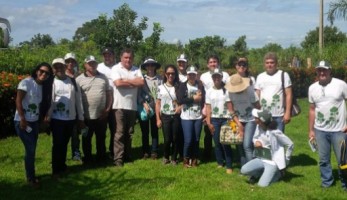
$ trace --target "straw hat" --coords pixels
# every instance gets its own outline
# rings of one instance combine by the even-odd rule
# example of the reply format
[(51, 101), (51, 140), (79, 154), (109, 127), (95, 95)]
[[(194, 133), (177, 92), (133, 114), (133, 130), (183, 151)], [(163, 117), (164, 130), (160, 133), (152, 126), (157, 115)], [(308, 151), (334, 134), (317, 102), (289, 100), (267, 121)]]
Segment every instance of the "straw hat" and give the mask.
[(235, 74), (231, 76), (230, 75), (229, 81), (226, 83), (225, 88), (226, 89), (231, 93), (236, 93), (244, 91), (250, 84), (250, 79), (248, 78), (244, 78), (239, 75), (240, 74)]

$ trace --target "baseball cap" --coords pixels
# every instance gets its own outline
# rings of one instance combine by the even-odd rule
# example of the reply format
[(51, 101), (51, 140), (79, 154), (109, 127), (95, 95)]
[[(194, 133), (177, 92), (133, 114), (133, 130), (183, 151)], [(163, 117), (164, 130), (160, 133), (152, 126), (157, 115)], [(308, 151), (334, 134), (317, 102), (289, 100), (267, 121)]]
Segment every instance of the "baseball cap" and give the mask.
[(84, 61), (86, 63), (93, 62), (97, 62), (94, 56), (92, 55), (90, 55), (86, 57)]
[(326, 61), (322, 60), (324, 61), (320, 61), (315, 68), (317, 69), (318, 68), (331, 69), (331, 65)]
[(272, 121), (272, 116), (270, 112), (266, 110), (253, 109), (252, 111), (252, 115), (255, 117), (261, 119), (259, 120), (263, 122), (263, 123), (267, 125), (271, 123)]
[(109, 53), (114, 55), (114, 50), (110, 47), (106, 47), (102, 50), (102, 54)]
[(187, 68), (187, 74), (198, 74), (197, 69), (195, 66), (191, 66)]
[(187, 56), (186, 58), (185, 54), (181, 54), (178, 58), (177, 56), (177, 62), (180, 61), (187, 62)]
[(64, 56), (64, 60), (66, 60), (71, 59), (76, 60), (76, 57), (75, 53), (71, 52), (69, 53), (68, 53)]
[(223, 76), (222, 70), (218, 68), (215, 68), (212, 73), (212, 77), (213, 76), (217, 74), (221, 76)]
[(56, 58), (52, 61), (52, 65), (54, 65), (58, 63), (65, 65), (65, 60), (62, 58)]

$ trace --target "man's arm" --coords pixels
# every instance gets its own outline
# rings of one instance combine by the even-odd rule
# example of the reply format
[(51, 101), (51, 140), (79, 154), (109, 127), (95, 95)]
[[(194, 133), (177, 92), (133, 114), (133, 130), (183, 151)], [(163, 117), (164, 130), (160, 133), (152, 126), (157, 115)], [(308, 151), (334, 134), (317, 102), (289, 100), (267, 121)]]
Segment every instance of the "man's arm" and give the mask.
[(308, 134), (309, 138), (315, 138), (314, 126), (315, 118), (315, 104), (311, 103), (310, 102), (309, 109), (309, 136)]
[(292, 99), (293, 97), (292, 92), (292, 88), (291, 86), (284, 89), (286, 90), (282, 92), (285, 92), (286, 96), (285, 103), (286, 106), (284, 115), (283, 120), (285, 124), (289, 123), (291, 118), (291, 113)]
[(114, 83), (116, 87), (123, 87), (127, 88), (142, 87), (144, 84), (144, 79), (141, 77), (137, 77), (133, 79), (118, 79), (113, 82)]

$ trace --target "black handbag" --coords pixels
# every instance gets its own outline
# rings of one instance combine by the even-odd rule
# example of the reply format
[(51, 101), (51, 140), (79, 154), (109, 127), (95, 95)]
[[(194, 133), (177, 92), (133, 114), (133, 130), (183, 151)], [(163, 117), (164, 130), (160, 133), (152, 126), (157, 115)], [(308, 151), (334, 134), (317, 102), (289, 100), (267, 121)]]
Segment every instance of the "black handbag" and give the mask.
[(340, 163), (339, 167), (341, 171), (343, 176), (346, 178), (347, 178), (347, 151), (346, 153), (347, 148), (346, 144), (346, 140), (342, 140), (340, 143), (340, 149), (341, 153), (340, 160), (339, 164)]

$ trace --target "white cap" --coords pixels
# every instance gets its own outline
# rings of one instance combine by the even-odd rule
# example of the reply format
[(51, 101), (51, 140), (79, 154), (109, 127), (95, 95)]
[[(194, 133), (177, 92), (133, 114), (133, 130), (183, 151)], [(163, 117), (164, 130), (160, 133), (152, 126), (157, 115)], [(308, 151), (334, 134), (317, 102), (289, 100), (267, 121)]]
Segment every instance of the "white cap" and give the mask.
[(52, 61), (52, 65), (54, 65), (58, 63), (65, 65), (65, 60), (62, 58), (56, 58)]
[(187, 62), (187, 56), (186, 58), (185, 54), (181, 54), (178, 58), (177, 56), (177, 62), (180, 61)]
[(191, 66), (187, 68), (187, 74), (198, 74), (197, 69), (195, 66)]
[(315, 68), (318, 68), (331, 69), (331, 65), (326, 61), (323, 60), (322, 62), (321, 60)]
[(93, 62), (97, 62), (94, 56), (92, 55), (90, 55), (86, 57), (84, 61), (86, 63)]
[(71, 52), (69, 53), (68, 53), (64, 56), (64, 60), (71, 59), (75, 60), (76, 62), (76, 57), (75, 53)]

